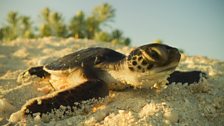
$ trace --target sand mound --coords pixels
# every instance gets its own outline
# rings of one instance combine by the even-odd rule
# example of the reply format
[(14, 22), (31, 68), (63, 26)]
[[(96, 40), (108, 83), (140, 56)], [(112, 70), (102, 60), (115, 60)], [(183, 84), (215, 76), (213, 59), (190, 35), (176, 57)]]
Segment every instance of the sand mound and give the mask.
[[(209, 75), (209, 79), (203, 81), (195, 85), (188, 86), (179, 84), (169, 86), (168, 88), (160, 92), (153, 90), (149, 90), (143, 89), (139, 90), (129, 89), (123, 91), (117, 92), (114, 91), (110, 93), (110, 96), (102, 101), (100, 107), (92, 111), (84, 112), (83, 111), (60, 119), (54, 118), (49, 120), (47, 116), (42, 119), (38, 117), (34, 118), (29, 118), (25, 121), (27, 125), (32, 125), (36, 124), (41, 125), (109, 125), (113, 126), (118, 125), (213, 125), (220, 126), (224, 124), (224, 62), (199, 56), (195, 56), (191, 57), (183, 55), (178, 70), (200, 70), (205, 72)], [(130, 47), (117, 46), (104, 43), (98, 43), (88, 40), (75, 40), (71, 38), (67, 39), (51, 38), (42, 38), (44, 39), (22, 40), (17, 40), (10, 42), (0, 43), (0, 121), (0, 125), (6, 124), (9, 117), (12, 113), (18, 111), (25, 102), (31, 98), (42, 95), (40, 92), (36, 91), (35, 80), (19, 83), (17, 81), (17, 77), (21, 72), (30, 67), (44, 64), (54, 59), (79, 49), (91, 46), (98, 46), (109, 47), (126, 54), (131, 50)], [(17, 122), (21, 124), (25, 122)]]

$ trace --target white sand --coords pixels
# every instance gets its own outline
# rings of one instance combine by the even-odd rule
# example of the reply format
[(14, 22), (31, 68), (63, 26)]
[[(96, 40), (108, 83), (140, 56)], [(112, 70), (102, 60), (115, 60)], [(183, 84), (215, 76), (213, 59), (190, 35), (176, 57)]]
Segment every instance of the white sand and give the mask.
[[(183, 70), (201, 70), (208, 73), (209, 77), (210, 78), (196, 85), (188, 86), (184, 86), (180, 84), (170, 86), (166, 89), (160, 92), (153, 90), (144, 89), (138, 90), (130, 89), (118, 92), (114, 91), (110, 93), (110, 96), (102, 101), (100, 106), (91, 111), (92, 107), (86, 112), (81, 111), (81, 112), (72, 113), (72, 115), (61, 119), (53, 119), (49, 120), (47, 115), (44, 119), (40, 119), (38, 116), (33, 119), (29, 117), (26, 121), (27, 125), (64, 125), (109, 125), (113, 126), (118, 125), (185, 125), (223, 125), (224, 123), (224, 62), (207, 58), (206, 57), (196, 56), (191, 57), (182, 55), (182, 59), (178, 69)], [(0, 42), (0, 125), (6, 124), (11, 113), (18, 111), (23, 104), (29, 99), (43, 94), (37, 91), (38, 84), (38, 80), (27, 81), (20, 83), (17, 82), (17, 78), (20, 73), (31, 66), (41, 65), (50, 61), (57, 57), (59, 57), (81, 48), (92, 46), (101, 46), (115, 48), (116, 50), (127, 54), (131, 49), (128, 47), (116, 46), (104, 43), (96, 43), (92, 41), (84, 40), (75, 40), (71, 38), (67, 39), (49, 38), (43, 38), (45, 39), (25, 40), (17, 40), (5, 43)], [(17, 123), (22, 124), (22, 121)]]

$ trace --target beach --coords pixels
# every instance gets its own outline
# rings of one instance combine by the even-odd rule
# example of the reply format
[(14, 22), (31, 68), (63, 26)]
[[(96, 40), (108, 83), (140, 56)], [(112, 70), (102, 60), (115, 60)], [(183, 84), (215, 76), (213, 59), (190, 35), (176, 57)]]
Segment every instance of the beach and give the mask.
[[(42, 118), (38, 117), (35, 118), (29, 117), (22, 121), (18, 121), (17, 124), (36, 125), (54, 125), (58, 126), (73, 125), (82, 125), (129, 126), (136, 126), (177, 125), (186, 125), (210, 126), (208, 125), (220, 126), (224, 124), (224, 61), (214, 59), (203, 56), (189, 56), (185, 54), (182, 54), (180, 63), (176, 70), (188, 71), (195, 70), (199, 70), (208, 74), (208, 79), (203, 79), (200, 83), (190, 85), (177, 83), (169, 86), (160, 92), (154, 89), (129, 89), (122, 91), (110, 91), (109, 96), (101, 100), (97, 103), (99, 107), (93, 106), (87, 107), (85, 112), (83, 111), (71, 113), (70, 116), (59, 118), (53, 118), (58, 115), (51, 114)], [(38, 91), (36, 87), (38, 84), (38, 79), (34, 78), (30, 80), (21, 81), (18, 77), (24, 71), (33, 66), (40, 66), (50, 62), (57, 58), (78, 50), (89, 47), (98, 46), (111, 48), (126, 55), (135, 47), (124, 46), (101, 42), (96, 42), (92, 40), (82, 40), (71, 38), (64, 39), (60, 38), (50, 37), (49, 38), (33, 39), (18, 39), (8, 42), (0, 42), (0, 125), (7, 124), (11, 114), (21, 109), (22, 105), (28, 100), (35, 97), (44, 95), (43, 93)]]

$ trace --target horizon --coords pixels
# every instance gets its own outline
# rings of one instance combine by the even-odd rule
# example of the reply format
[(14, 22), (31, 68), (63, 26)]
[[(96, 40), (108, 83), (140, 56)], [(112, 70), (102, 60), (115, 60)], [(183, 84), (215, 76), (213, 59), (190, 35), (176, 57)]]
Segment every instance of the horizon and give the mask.
[(205, 0), (200, 0), (196, 1), (192, 0), (184, 1), (175, 0), (167, 1), (159, 0), (161, 1), (145, 0), (140, 2), (134, 1), (99, 0), (88, 0), (84, 1), (78, 0), (74, 1), (70, 0), (65, 1), (53, 0), (44, 1), (42, 0), (36, 1), (22, 0), (18, 1), (8, 0), (2, 0), (0, 7), (0, 26), (5, 23), (6, 16), (9, 11), (15, 11), (22, 15), (30, 16), (36, 27), (40, 19), (38, 16), (43, 8), (47, 7), (62, 14), (67, 23), (77, 11), (82, 10), (86, 13), (89, 14), (94, 7), (102, 3), (109, 3), (115, 10), (115, 15), (114, 22), (109, 23), (111, 27), (120, 29), (126, 37), (130, 37), (132, 41), (131, 45), (136, 46), (146, 44), (155, 40), (160, 39), (167, 44), (184, 50), (187, 55), (203, 55), (215, 59), (224, 60), (224, 55), (222, 49), (224, 46), (223, 39), (224, 41), (224, 14), (223, 16), (224, 8), (224, 1), (220, 0), (213, 1)]

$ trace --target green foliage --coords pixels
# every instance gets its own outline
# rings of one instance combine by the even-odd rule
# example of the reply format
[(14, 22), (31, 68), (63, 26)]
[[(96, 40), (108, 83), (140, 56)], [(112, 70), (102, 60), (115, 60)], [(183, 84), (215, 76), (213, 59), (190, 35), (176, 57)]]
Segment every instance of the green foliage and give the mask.
[(54, 12), (52, 11), (48, 8), (44, 8), (41, 13), (41, 17), (43, 21), (43, 22), (39, 27), (39, 36), (42, 37), (52, 36), (61, 37), (66, 37), (67, 35), (67, 31), (66, 26), (63, 21), (63, 17), (58, 12)]
[(95, 17), (98, 22), (104, 23), (109, 21), (113, 21), (111, 20), (113, 19), (115, 15), (115, 11), (113, 7), (110, 5), (106, 3), (103, 4), (98, 6), (94, 8), (94, 10), (92, 12), (92, 17)]
[(112, 38), (111, 39), (112, 43), (125, 45), (129, 45), (131, 42), (130, 38), (127, 38), (123, 37), (123, 32), (117, 29), (116, 29), (112, 31), (111, 36)]
[(59, 13), (53, 11), (48, 8), (43, 9), (40, 14), (41, 22), (37, 28), (37, 30), (35, 33), (31, 21), (29, 17), (25, 16), (21, 16), (16, 12), (12, 11), (8, 13), (7, 20), (7, 24), (0, 28), (0, 40), (12, 40), (18, 38), (18, 37), (23, 38), (46, 37), (50, 36), (63, 37), (85, 38), (89, 39), (93, 39), (97, 41), (107, 42), (111, 42), (115, 44), (119, 44), (128, 45), (130, 44), (131, 40), (128, 38), (123, 37), (123, 33), (117, 29), (113, 30), (113, 29), (109, 32), (104, 31), (105, 26), (108, 26), (109, 23), (112, 22), (115, 16), (115, 10), (110, 4), (104, 3), (95, 7), (90, 15), (86, 15), (83, 11), (79, 11), (71, 18), (70, 23), (66, 25), (63, 20), (63, 16)]
[(98, 20), (94, 17), (90, 16), (92, 17), (88, 17), (86, 20), (86, 25), (87, 29), (86, 34), (87, 32), (86, 36), (87, 34), (87, 38), (92, 39), (94, 37), (95, 33), (100, 31), (100, 27), (98, 26), (100, 26), (100, 22), (98, 22)]
[(19, 27), (20, 31), (20, 36), (23, 38), (33, 38), (34, 36), (32, 28), (32, 24), (29, 17), (25, 16), (20, 16), (20, 29)]
[(74, 17), (73, 16), (68, 27), (70, 31), (71, 32), (69, 36), (71, 36), (77, 38), (85, 38), (87, 36), (86, 29), (87, 29), (86, 24), (85, 15), (83, 11), (78, 11)]
[(19, 18), (18, 17), (18, 13), (14, 12), (15, 11), (10, 11), (7, 16), (6, 22), (7, 20), (7, 24), (4, 28), (3, 26), (3, 34), (6, 35), (5, 39), (8, 40), (12, 40), (17, 38), (18, 36), (18, 30), (19, 32), (18, 27), (18, 25), (19, 21), (18, 23)]
[[(106, 32), (102, 32), (102, 28), (101, 30), (102, 25), (104, 25), (108, 22), (113, 20), (111, 19), (113, 19), (115, 15), (115, 11), (113, 7), (110, 5), (106, 3), (103, 4), (98, 6), (97, 6), (93, 9), (92, 14), (92, 15), (88, 17), (86, 22), (87, 28), (87, 34), (89, 39), (90, 37), (90, 39), (94, 37), (99, 35), (100, 34), (104, 36), (105, 36)], [(105, 38), (101, 40), (98, 41), (106, 41), (104, 40), (109, 41), (110, 40), (109, 33), (107, 38), (107, 40)], [(101, 38), (103, 38), (102, 36)], [(96, 34), (98, 35), (95, 35)]]
[(96, 32), (94, 36), (94, 40), (99, 41), (107, 42), (111, 41), (111, 37), (109, 33), (105, 32), (101, 32), (103, 31), (99, 32)]
[(110, 33), (101, 31), (102, 32), (96, 32), (94, 36), (94, 40), (106, 42), (110, 42), (114, 44), (129, 45), (131, 41), (130, 38), (127, 38), (123, 37), (123, 34), (120, 30), (116, 29), (114, 30)]
[(31, 38), (33, 37), (32, 24), (29, 17), (25, 16), (20, 16), (17, 12), (11, 11), (8, 14), (6, 19), (7, 23), (7, 24), (1, 28), (0, 29), (0, 39), (3, 40), (12, 40), (18, 38)]
[[(101, 29), (102, 25), (107, 23), (107, 22), (111, 21), (115, 14), (113, 13), (115, 12), (111, 5), (105, 3), (94, 8), (91, 15), (86, 17), (83, 11), (80, 11), (74, 16), (70, 22), (69, 29), (71, 32), (70, 36), (72, 36), (78, 38), (85, 38), (92, 39), (96, 38), (99, 39), (99, 34), (106, 33)], [(101, 39), (103, 40), (98, 40), (101, 41), (105, 41), (105, 39)], [(102, 38), (101, 36), (100, 38)]]

